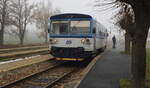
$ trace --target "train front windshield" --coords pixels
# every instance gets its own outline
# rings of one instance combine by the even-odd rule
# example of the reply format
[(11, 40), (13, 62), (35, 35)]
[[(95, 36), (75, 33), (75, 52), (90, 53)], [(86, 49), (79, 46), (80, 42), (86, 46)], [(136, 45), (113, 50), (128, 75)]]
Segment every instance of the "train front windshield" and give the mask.
[(90, 21), (52, 21), (51, 24), (51, 32), (49, 33), (54, 34), (86, 34), (90, 33)]

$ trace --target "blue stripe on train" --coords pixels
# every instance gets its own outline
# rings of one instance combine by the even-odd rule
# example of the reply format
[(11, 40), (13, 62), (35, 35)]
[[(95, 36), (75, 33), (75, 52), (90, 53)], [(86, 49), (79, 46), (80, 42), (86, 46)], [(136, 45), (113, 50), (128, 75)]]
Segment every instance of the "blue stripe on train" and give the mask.
[[(93, 38), (95, 36), (93, 35), (49, 35), (50, 38)], [(96, 38), (105, 39), (107, 37), (104, 36), (96, 35)]]
[(75, 20), (73, 21), (79, 20), (77, 21), (84, 20), (92, 20), (92, 18), (65, 18), (67, 19), (60, 18), (62, 19), (58, 18), (53, 18), (55, 19), (49, 19), (52, 21), (62, 21), (62, 20), (64, 21), (73, 20), (71, 21)]
[(50, 38), (93, 38), (93, 35), (49, 35)]

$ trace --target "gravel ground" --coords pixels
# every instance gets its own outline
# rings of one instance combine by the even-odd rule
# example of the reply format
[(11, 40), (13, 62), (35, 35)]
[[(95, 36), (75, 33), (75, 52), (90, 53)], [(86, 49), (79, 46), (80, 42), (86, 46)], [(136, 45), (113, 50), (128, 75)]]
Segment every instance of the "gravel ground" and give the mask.
[(31, 87), (36, 88), (43, 88), (50, 83), (52, 83), (56, 80), (62, 77), (63, 75), (68, 74), (68, 72), (72, 71), (74, 68), (70, 67), (66, 67), (60, 66), (62, 67), (56, 67), (55, 69), (51, 69), (47, 71), (45, 71), (45, 72), (35, 76), (31, 77), (30, 78), (16, 84), (12, 86), (8, 87), (9, 88), (33, 88)]
[(56, 64), (56, 62), (46, 61), (44, 62), (40, 62), (42, 63), (35, 64), (21, 68), (14, 70), (13, 70), (6, 72), (1, 72), (0, 75), (0, 86), (2, 86), (11, 82), (15, 81), (24, 77), (32, 74), (40, 71), (52, 66), (55, 64)]
[[(78, 70), (77, 70), (63, 79), (61, 80), (56, 84), (51, 88), (75, 88), (79, 85), (81, 80), (83, 79), (86, 74), (84, 71), (85, 71), (86, 68), (87, 70), (87, 65), (88, 67), (89, 63), (91, 63), (91, 61), (85, 61), (87, 62), (83, 62), (75, 64), (77, 62), (74, 62), (75, 66), (78, 66)], [(83, 73), (84, 72), (84, 75)]]
[(74, 73), (69, 76), (68, 76), (64, 79), (59, 82), (54, 86), (51, 88), (73, 88), (81, 81), (82, 75), (81, 74), (84, 69), (83, 68), (79, 68), (79, 70), (78, 71)]
[[(39, 70), (44, 69), (50, 66), (52, 66), (52, 64), (49, 64), (52, 62), (44, 62), (42, 63), (41, 63), (29, 66), (19, 69), (3, 73), (0, 73), (0, 85), (3, 85), (13, 81), (21, 78), (36, 72), (41, 71)], [(75, 88), (80, 82), (84, 76), (83, 74), (82, 74), (84, 70), (86, 67), (87, 66), (82, 66), (81, 68), (79, 65), (79, 69), (75, 72), (73, 73), (69, 76), (68, 76), (64, 79), (57, 83), (53, 88)]]

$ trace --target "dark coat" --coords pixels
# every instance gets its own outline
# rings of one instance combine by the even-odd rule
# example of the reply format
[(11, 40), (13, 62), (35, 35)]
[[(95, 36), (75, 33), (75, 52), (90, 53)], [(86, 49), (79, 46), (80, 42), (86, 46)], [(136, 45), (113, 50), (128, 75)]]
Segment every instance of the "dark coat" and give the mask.
[(116, 44), (116, 37), (114, 35), (112, 38), (113, 43)]

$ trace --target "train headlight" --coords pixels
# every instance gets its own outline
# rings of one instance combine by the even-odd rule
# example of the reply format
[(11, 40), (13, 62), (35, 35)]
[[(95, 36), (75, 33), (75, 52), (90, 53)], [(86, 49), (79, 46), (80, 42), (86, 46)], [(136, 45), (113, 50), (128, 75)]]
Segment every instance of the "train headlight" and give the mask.
[(50, 44), (55, 44), (59, 41), (58, 40), (54, 39), (49, 39)]
[(81, 43), (84, 44), (86, 40), (84, 38), (83, 40), (82, 38)]
[(87, 38), (81, 40), (82, 45), (83, 44), (91, 45), (89, 44), (91, 44), (89, 39), (85, 39)]

